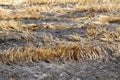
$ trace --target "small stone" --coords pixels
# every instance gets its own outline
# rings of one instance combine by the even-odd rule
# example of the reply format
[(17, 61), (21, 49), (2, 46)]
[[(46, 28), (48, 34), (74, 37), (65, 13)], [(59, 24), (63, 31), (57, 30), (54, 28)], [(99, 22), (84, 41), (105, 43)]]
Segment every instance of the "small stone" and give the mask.
[(82, 80), (80, 78), (76, 78), (76, 80)]

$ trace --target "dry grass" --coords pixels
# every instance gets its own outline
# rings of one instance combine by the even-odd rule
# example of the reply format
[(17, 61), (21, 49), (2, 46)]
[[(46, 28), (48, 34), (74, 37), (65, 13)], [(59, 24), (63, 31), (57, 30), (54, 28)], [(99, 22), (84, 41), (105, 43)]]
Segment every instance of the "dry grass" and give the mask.
[(73, 27), (68, 24), (64, 23), (58, 24), (49, 23), (44, 25), (43, 24), (44, 28), (57, 29), (68, 29)]
[(107, 28), (103, 27), (102, 26), (98, 24), (99, 25), (92, 24), (90, 24), (83, 27), (86, 28), (85, 34), (87, 38), (92, 38), (90, 39), (94, 38), (92, 39), (98, 38), (100, 40), (107, 42), (120, 42), (120, 38), (119, 27), (118, 27), (114, 30), (110, 31), (112, 30), (107, 30)]
[(50, 3), (54, 3), (52, 4), (59, 3), (57, 4), (62, 3), (65, 5), (67, 4), (65, 3), (78, 3), (78, 5), (72, 10), (70, 10), (70, 12), (73, 11), (71, 12), (76, 11), (113, 11), (114, 9), (114, 11), (120, 8), (119, 3), (120, 5), (120, 1), (119, 0), (115, 1), (117, 0), (61, 0), (63, 1), (59, 0), (47, 0), (49, 1), (41, 0), (35, 0), (37, 1), (33, 0), (28, 0), (28, 3), (35, 4), (41, 4), (45, 3), (43, 4)]
[(0, 31), (18, 31), (27, 30), (32, 31), (46, 29), (67, 29), (71, 28), (71, 26), (67, 24), (63, 24), (65, 23), (61, 24), (49, 24), (51, 23), (38, 25), (36, 24), (23, 24), (19, 21), (13, 20), (8, 20), (10, 21), (3, 20), (5, 21), (0, 21)]
[[(112, 42), (116, 44), (120, 42), (120, 29), (118, 26), (115, 31), (110, 31), (105, 28), (105, 25), (103, 29), (102, 25), (107, 22), (110, 23), (120, 22), (120, 18), (119, 14), (115, 16), (113, 15), (110, 16), (106, 15), (99, 15), (99, 19), (98, 19), (102, 24), (94, 24), (92, 20), (96, 21), (96, 18), (98, 18), (96, 13), (100, 14), (106, 12), (108, 13), (113, 12), (117, 12), (119, 9), (120, 0), (46, 0), (28, 0), (22, 2), (30, 3), (30, 5), (28, 4), (21, 4), (20, 7), (15, 9), (8, 9), (0, 8), (0, 32), (4, 31), (9, 33), (7, 34), (2, 34), (1, 39), (0, 37), (1, 43), (0, 44), (4, 44), (5, 43), (4, 39), (9, 42), (9, 38), (5, 39), (4, 36), (9, 36), (11, 32), (17, 32), (16, 34), (19, 39), (25, 41), (26, 44), (30, 43), (34, 45), (31, 47), (25, 47), (31, 45), (26, 45), (23, 47), (11, 48), (3, 50), (0, 50), (0, 62), (5, 62), (3, 63), (10, 62), (29, 62), (42, 60), (47, 61), (65, 61), (74, 60), (78, 61), (89, 60), (97, 60), (99, 61), (106, 60), (110, 57), (114, 57), (110, 53), (114, 53), (115, 49), (112, 48), (114, 47), (116, 48), (116, 52), (119, 51), (117, 57), (120, 56), (119, 52), (120, 54), (119, 43), (117, 48), (115, 45), (111, 46), (112, 45), (107, 42)], [(43, 22), (49, 20), (50, 21), (49, 22), (41, 24), (30, 23), (28, 24), (24, 24), (19, 21), (23, 19), (26, 20), (34, 20), (38, 19), (42, 21), (43, 19)], [(39, 44), (39, 40), (45, 44), (46, 43), (50, 45), (53, 43), (55, 44), (59, 44), (57, 46), (37, 47), (33, 46), (37, 44), (37, 40)], [(75, 13), (81, 14), (85, 12), (89, 12), (83, 16), (74, 16)], [(71, 21), (73, 23), (58, 23), (61, 22), (65, 20), (67, 21)], [(60, 17), (66, 15), (66, 14), (71, 16), (67, 18), (62, 18)], [(36, 32), (41, 32), (45, 30), (47, 31), (49, 28), (48, 33), (38, 33)], [(65, 39), (66, 41), (66, 45), (64, 44), (62, 45), (59, 41), (64, 42)], [(58, 31), (56, 30), (67, 31), (64, 33), (56, 32)], [(80, 21), (76, 22), (78, 24), (72, 25), (70, 24), (74, 24), (77, 19), (82, 21)], [(68, 7), (71, 2), (71, 5), (75, 5), (72, 7)], [(76, 27), (80, 29), (80, 31), (76, 31)], [(9, 37), (11, 38), (15, 39), (13, 35)], [(89, 45), (95, 42), (99, 41), (93, 45)], [(81, 18), (86, 18), (83, 22)], [(55, 22), (50, 20), (52, 20), (53, 17), (55, 20)], [(71, 33), (67, 32), (70, 28)], [(81, 23), (83, 24), (84, 21), (86, 23), (84, 23), (81, 28)], [(75, 43), (73, 44), (67, 44), (68, 43)], [(17, 34), (18, 32), (20, 36), (17, 35)], [(48, 15), (52, 15), (50, 16), (48, 18)], [(73, 31), (71, 30), (75, 31), (77, 32), (72, 32)], [(57, 6), (55, 5), (53, 4), (57, 4)], [(106, 44), (102, 45), (102, 43)], [(3, 40), (4, 43), (2, 43)], [(15, 6), (14, 4), (13, 7)], [(63, 6), (60, 5), (65, 5)], [(79, 26), (77, 25), (80, 24)], [(81, 45), (78, 44), (83, 44)]]
[(108, 2), (112, 2), (116, 3), (120, 1), (119, 0), (115, 1), (117, 0), (61, 0), (63, 1), (59, 0), (47, 0), (49, 1), (41, 0), (27, 0), (29, 1), (25, 1), (29, 3), (35, 4), (48, 3), (78, 3), (82, 5), (85, 4), (83, 5), (89, 4), (102, 3)]
[(93, 11), (98, 12), (103, 12), (114, 11), (118, 10), (120, 6), (115, 4), (105, 4), (101, 5), (101, 4), (96, 5), (98, 4), (95, 4), (91, 5), (87, 6), (89, 5), (82, 5), (84, 6), (81, 5), (77, 7), (70, 11), (67, 11), (71, 13), (72, 11), (73, 13), (78, 11), (82, 12), (87, 11), (91, 11), (95, 12)]
[(34, 4), (39, 4), (52, 3), (75, 3), (80, 1), (78, 0), (62, 0), (64, 1), (58, 0), (47, 0), (49, 1), (41, 0), (29, 0), (26, 2)]
[[(44, 18), (41, 14), (41, 12), (47, 12), (45, 11), (49, 12), (47, 11), (52, 12), (57, 12), (57, 13), (61, 12), (74, 13), (78, 11), (115, 11), (119, 9), (120, 8), (119, 3), (115, 3), (118, 2), (113, 0), (108, 1), (104, 0), (100, 1), (102, 0), (62, 0), (64, 1), (58, 0), (52, 0), (48, 1), (42, 0), (28, 0), (29, 3), (34, 3), (32, 4), (37, 3), (37, 4), (42, 3), (49, 3), (53, 2), (54, 5), (56, 1), (56, 3), (78, 3), (77, 7), (76, 5), (72, 10), (72, 8), (70, 9), (66, 9), (59, 7), (52, 6), (52, 4), (47, 4), (43, 6), (37, 5), (34, 6), (34, 5), (30, 7), (28, 6), (27, 6), (23, 9), (18, 10), (20, 9), (18, 9), (14, 11), (15, 10), (11, 10), (5, 9), (0, 8), (0, 19), (24, 19), (22, 18), (27, 19), (25, 18), (29, 19), (33, 18), (35, 19)], [(65, 5), (67, 4), (63, 4)], [(106, 2), (108, 3), (105, 3)]]
[(12, 30), (16, 31), (17, 30), (18, 31), (22, 29), (22, 23), (18, 21), (12, 20), (8, 21), (0, 21), (0, 30), (3, 31), (7, 31)]
[(105, 38), (100, 38), (104, 41), (120, 41), (120, 39), (119, 35), (120, 37), (119, 33), (115, 32), (105, 32), (107, 33), (103, 33), (104, 37)]
[(80, 35), (76, 33), (72, 34), (74, 35), (65, 35), (68, 40), (73, 41), (80, 41), (81, 39)]
[(38, 9), (30, 8), (32, 7), (27, 7), (27, 8), (20, 10), (14, 10), (4, 9), (0, 8), (0, 19), (36, 19), (43, 18), (43, 17)]
[(119, 28), (118, 26), (117, 31), (120, 35), (120, 27)]
[(57, 46), (52, 48), (46, 47), (38, 47), (40, 48), (33, 47), (17, 48), (13, 48), (6, 50), (0, 52), (0, 62), (5, 62), (3, 63), (10, 62), (16, 62), (18, 61), (23, 62), (21, 61), (26, 62), (28, 62), (41, 60), (48, 61), (59, 61), (63, 60), (61, 61), (76, 60), (80, 61), (87, 60), (100, 60), (98, 61), (105, 59), (105, 55), (107, 57), (106, 60), (108, 57), (109, 53), (102, 53), (102, 49), (101, 48), (97, 46), (98, 47), (95, 47), (91, 45), (87, 45), (83, 47), (83, 46), (76, 44), (72, 44), (70, 45), (65, 45)]
[(99, 21), (104, 22), (110, 22), (111, 23), (116, 22), (120, 22), (120, 16), (112, 16), (104, 15), (100, 15), (99, 17)]

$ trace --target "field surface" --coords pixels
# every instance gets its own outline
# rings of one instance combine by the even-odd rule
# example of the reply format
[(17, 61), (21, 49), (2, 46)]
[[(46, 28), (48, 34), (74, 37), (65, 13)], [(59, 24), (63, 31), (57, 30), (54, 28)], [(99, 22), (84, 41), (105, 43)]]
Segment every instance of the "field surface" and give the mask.
[(25, 0), (27, 1), (19, 0), (0, 0), (0, 80), (119, 80), (120, 78), (120, 20), (120, 0), (46, 0)]

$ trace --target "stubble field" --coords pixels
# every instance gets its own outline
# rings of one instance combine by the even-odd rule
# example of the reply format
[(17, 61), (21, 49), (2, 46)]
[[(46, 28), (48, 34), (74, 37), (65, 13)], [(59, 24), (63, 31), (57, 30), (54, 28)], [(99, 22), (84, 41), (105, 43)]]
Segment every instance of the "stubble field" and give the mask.
[[(15, 2), (9, 1), (11, 2), (3, 1), (1, 0), (0, 9), (0, 64), (0, 68), (4, 70), (3, 73), (0, 73), (1, 80), (60, 80), (87, 80), (90, 78), (93, 80), (119, 80), (120, 76), (119, 77), (120, 70), (119, 66), (120, 56), (120, 0), (46, 0), (48, 1), (42, 0), (31, 0), (25, 1), (19, 0), (20, 4), (15, 0)], [(40, 70), (39, 74), (35, 73), (39, 66), (41, 69), (43, 65), (43, 70)], [(20, 69), (25, 73), (27, 77), (26, 77), (20, 73), (23, 73), (18, 70)], [(9, 68), (13, 67), (13, 71)], [(6, 70), (9, 70), (9, 75), (8, 73)], [(101, 75), (105, 73), (105, 76)], [(5, 78), (6, 75), (9, 78)], [(74, 71), (77, 72), (78, 73), (74, 73)], [(57, 69), (57, 71), (53, 70)], [(78, 72), (76, 71), (78, 68)], [(32, 76), (28, 75), (31, 74)], [(102, 70), (101, 67), (99, 67), (102, 66)], [(101, 74), (100, 72), (101, 69)]]

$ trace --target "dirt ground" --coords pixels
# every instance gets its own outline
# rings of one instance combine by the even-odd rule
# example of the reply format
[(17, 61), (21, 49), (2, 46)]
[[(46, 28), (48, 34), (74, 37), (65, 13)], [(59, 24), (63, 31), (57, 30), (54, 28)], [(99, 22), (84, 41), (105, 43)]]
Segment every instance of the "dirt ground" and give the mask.
[(27, 63), (20, 63), (20, 62), (12, 64), (6, 64), (0, 63), (0, 80), (90, 80), (88, 79), (95, 80), (119, 80), (120, 78), (120, 63), (108, 63), (92, 61), (86, 61), (81, 63), (77, 62), (60, 64), (61, 63), (48, 63), (40, 61), (41, 62)]

